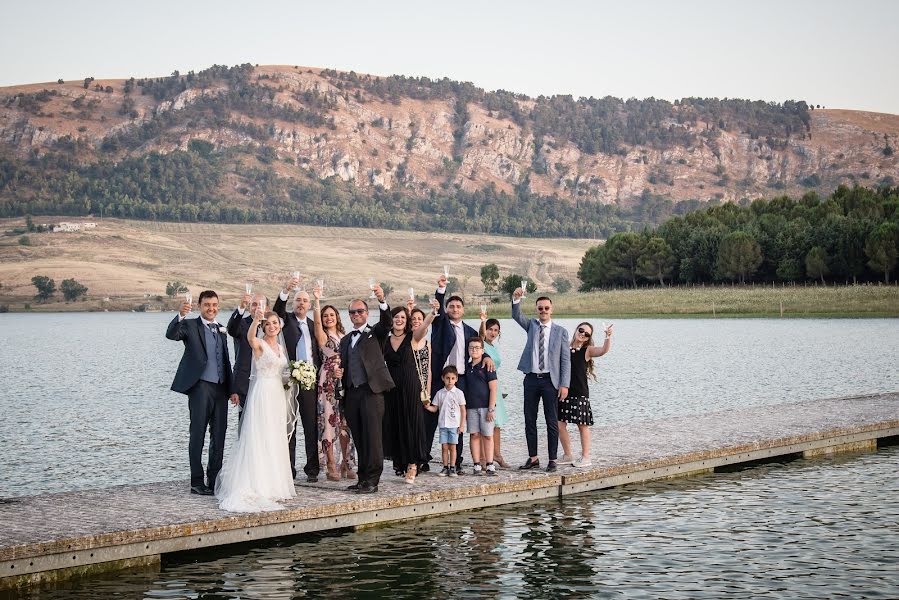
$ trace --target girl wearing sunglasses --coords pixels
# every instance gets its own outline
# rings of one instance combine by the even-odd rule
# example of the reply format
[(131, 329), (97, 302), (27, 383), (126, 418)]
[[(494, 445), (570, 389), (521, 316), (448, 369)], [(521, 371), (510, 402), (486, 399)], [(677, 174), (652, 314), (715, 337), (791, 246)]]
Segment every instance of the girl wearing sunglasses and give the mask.
[[(571, 358), (571, 381), (568, 397), (559, 403), (559, 437), (564, 452), (559, 464), (573, 463), (576, 468), (583, 468), (591, 466), (590, 451), (590, 427), (594, 423), (589, 399), (588, 376), (596, 381), (593, 359), (604, 355), (610, 350), (613, 325), (606, 326), (604, 343), (600, 348), (593, 344), (593, 327), (590, 323), (584, 322), (578, 325), (573, 335), (570, 346)], [(577, 460), (573, 460), (567, 426), (569, 422), (576, 424), (580, 433), (581, 447), (581, 457)]]

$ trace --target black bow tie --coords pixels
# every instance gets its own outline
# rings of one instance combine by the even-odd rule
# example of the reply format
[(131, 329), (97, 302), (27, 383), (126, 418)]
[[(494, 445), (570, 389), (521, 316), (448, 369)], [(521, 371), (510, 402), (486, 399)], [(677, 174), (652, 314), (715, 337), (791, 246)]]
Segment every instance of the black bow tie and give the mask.
[(355, 337), (356, 336), (361, 335), (362, 331), (363, 330), (353, 330), (351, 333), (351, 335)]

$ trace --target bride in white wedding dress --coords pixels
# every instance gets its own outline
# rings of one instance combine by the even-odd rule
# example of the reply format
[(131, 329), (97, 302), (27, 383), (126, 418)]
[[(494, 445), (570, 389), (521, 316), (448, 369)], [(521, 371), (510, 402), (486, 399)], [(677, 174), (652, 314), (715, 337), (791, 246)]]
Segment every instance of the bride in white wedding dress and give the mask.
[(296, 409), (291, 403), (293, 390), (284, 390), (282, 375), (288, 365), (288, 356), (283, 342), (279, 337), (281, 325), (278, 315), (272, 312), (265, 314), (262, 339), (255, 336), (262, 316), (262, 310), (257, 310), (248, 332), (248, 340), (253, 350), (252, 369), (245, 410), (238, 438), (215, 483), (215, 494), (221, 509), (234, 512), (254, 512), (276, 510), (284, 508), (276, 501), (296, 497), (289, 458), (288, 443), (296, 422)]

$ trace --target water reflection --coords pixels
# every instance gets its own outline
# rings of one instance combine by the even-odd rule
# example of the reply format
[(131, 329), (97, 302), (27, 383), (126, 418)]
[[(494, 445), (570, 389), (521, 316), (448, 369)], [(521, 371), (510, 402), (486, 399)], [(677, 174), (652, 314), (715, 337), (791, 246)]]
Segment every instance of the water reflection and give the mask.
[(129, 572), (23, 593), (24, 599), (153, 598), (428, 598), (432, 597), (485, 598), (893, 598), (899, 596), (899, 505), (894, 501), (899, 495), (899, 447), (890, 447), (874, 454), (766, 465), (739, 472), (631, 486), (537, 503), (491, 508), (368, 529), (279, 539), (252, 546), (236, 546), (168, 558), (159, 570)]

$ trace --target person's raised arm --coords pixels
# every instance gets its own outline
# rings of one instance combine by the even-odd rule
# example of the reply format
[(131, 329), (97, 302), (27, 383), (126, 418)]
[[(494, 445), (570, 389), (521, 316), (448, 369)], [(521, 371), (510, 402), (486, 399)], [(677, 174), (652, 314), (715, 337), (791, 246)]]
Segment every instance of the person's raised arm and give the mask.
[(325, 331), (324, 331), (321, 319), (320, 298), (322, 289), (317, 286), (313, 288), (314, 306), (313, 316), (314, 326), (314, 334), (319, 347), (324, 347), (327, 343), (328, 337)]
[(179, 308), (179, 314), (170, 323), (167, 328), (166, 334), (166, 338), (175, 341), (181, 341), (187, 336), (184, 323), (185, 317), (191, 310), (191, 303), (184, 301)]
[(284, 321), (287, 317), (286, 304), (290, 291), (299, 286), (299, 279), (292, 277), (285, 283), (285, 287), (280, 292), (272, 310)]
[(262, 341), (257, 336), (258, 328), (263, 318), (263, 313), (261, 308), (257, 308), (253, 316), (254, 316), (253, 320), (247, 332), (247, 340), (254, 352), (254, 356), (258, 358), (261, 354), (263, 350), (262, 345), (261, 347)]
[(602, 356), (610, 350), (611, 344), (611, 339), (613, 332), (613, 325), (608, 325), (605, 331), (605, 339), (602, 346), (594, 346), (588, 347), (586, 354), (588, 358), (593, 358)]
[(382, 340), (386, 338), (389, 333), (392, 326), (392, 320), (389, 306), (386, 302), (386, 297), (380, 284), (374, 286), (373, 291), (379, 303), (379, 321), (371, 328), (374, 336)]
[(413, 334), (413, 338), (416, 343), (420, 342), (425, 336), (429, 327), (434, 320), (437, 312), (439, 309), (439, 303), (435, 300), (430, 300), (431, 311), (426, 316), (422, 324)]
[(435, 291), (435, 298), (439, 304), (439, 316), (445, 316), (445, 300), (448, 280), (445, 274), (441, 274), (437, 281), (437, 288)]
[(245, 311), (250, 302), (251, 297), (250, 294), (245, 294), (236, 310), (232, 314), (227, 324), (227, 331), (230, 336), (236, 339), (240, 336), (240, 323), (244, 316)]
[(512, 313), (512, 318), (527, 332), (529, 328), (529, 320), (523, 315), (521, 313), (520, 301), (524, 291), (520, 287), (512, 292), (512, 305), (511, 309)]

